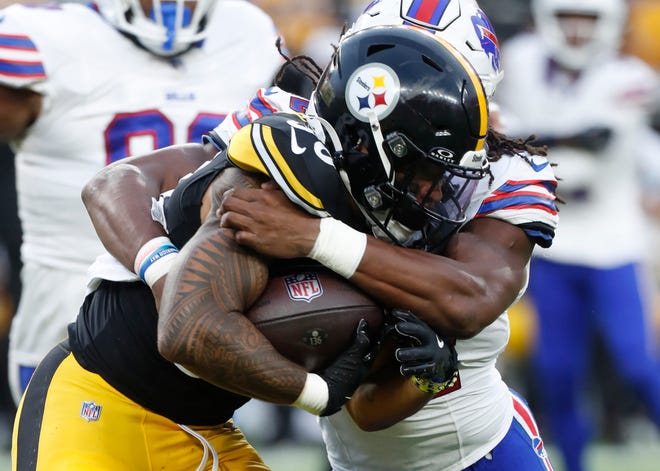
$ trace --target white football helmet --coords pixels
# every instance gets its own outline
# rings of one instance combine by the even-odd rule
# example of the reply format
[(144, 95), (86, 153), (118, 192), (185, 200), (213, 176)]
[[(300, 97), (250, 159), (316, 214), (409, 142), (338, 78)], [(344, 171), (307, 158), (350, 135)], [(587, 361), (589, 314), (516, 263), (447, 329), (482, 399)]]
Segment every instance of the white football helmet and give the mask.
[(173, 57), (186, 51), (192, 46), (205, 38), (206, 34), (205, 26), (209, 16), (218, 0), (152, 0), (152, 7), (150, 12), (144, 12), (141, 0), (99, 0), (97, 4), (102, 15), (114, 26), (119, 30), (134, 37), (144, 48), (157, 55), (167, 57)]
[(502, 78), (503, 72), (500, 62), (499, 44), (492, 25), (475, 0), (447, 0), (439, 2), (426, 2), (418, 0), (377, 0), (370, 3), (348, 31), (352, 32), (372, 26), (399, 24), (419, 26), (433, 32), (456, 48), (470, 63), (478, 73), (487, 95), (491, 97)]
[[(616, 53), (621, 45), (627, 18), (627, 7), (626, 0), (533, 0), (532, 9), (537, 30), (549, 48), (552, 55), (559, 63), (573, 70), (580, 70), (590, 63)], [(587, 28), (576, 26), (571, 33), (580, 36), (580, 44), (574, 44), (569, 41), (566, 28), (570, 26), (561, 19), (562, 15), (576, 15), (594, 16), (593, 27)]]

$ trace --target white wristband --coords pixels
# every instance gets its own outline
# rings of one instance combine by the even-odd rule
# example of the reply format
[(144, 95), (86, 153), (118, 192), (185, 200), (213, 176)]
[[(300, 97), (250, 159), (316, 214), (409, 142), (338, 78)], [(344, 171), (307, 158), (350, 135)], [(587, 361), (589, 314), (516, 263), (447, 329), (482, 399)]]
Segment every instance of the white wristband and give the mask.
[(141, 247), (136, 257), (134, 264), (134, 270), (140, 277), (150, 288), (161, 278), (168, 273), (169, 269), (179, 253), (178, 249), (174, 246), (168, 237), (162, 236), (150, 240)]
[(308, 373), (304, 387), (297, 399), (292, 405), (300, 408), (315, 415), (319, 415), (326, 409), (329, 398), (329, 392), (327, 384), (318, 374)]
[(345, 278), (349, 278), (354, 274), (362, 259), (367, 246), (367, 236), (338, 220), (331, 217), (321, 218), (320, 225), (320, 230), (314, 245), (308, 256), (324, 265)]

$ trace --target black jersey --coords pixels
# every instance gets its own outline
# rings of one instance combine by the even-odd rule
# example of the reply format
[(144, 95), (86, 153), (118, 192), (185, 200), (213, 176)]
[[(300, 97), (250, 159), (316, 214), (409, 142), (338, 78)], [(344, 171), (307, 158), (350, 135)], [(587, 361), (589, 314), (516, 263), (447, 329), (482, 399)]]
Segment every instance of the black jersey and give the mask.
[(249, 398), (220, 389), (203, 380), (189, 376), (159, 354), (157, 347), (157, 324), (158, 316), (153, 296), (149, 287), (141, 282), (116, 282), (104, 281), (98, 288), (86, 297), (76, 320), (69, 327), (69, 343), (73, 354), (82, 367), (99, 375), (120, 392), (142, 406), (168, 418), (177, 423), (189, 425), (214, 425), (223, 423), (230, 419), (237, 408), (247, 402)]
[[(228, 392), (199, 379), (190, 377), (160, 355), (157, 348), (157, 311), (151, 291), (144, 283), (104, 281), (96, 290), (87, 296), (76, 321), (68, 327), (71, 350), (79, 363), (86, 369), (98, 374), (119, 391), (137, 403), (178, 423), (190, 425), (207, 425), (225, 422), (249, 398)], [(228, 148), (181, 182), (166, 199), (163, 207), (170, 238), (175, 245), (182, 247), (194, 234), (201, 224), (199, 216), (202, 197), (211, 182), (225, 169), (230, 166), (270, 176), (280, 185), (290, 199), (311, 213), (322, 217), (331, 215), (355, 227), (365, 224), (362, 216), (353, 210), (350, 197), (332, 163), (330, 153), (309, 127), (304, 116), (291, 113), (279, 113), (264, 117), (240, 130), (233, 138)], [(315, 266), (315, 262), (298, 260), (285, 262)]]

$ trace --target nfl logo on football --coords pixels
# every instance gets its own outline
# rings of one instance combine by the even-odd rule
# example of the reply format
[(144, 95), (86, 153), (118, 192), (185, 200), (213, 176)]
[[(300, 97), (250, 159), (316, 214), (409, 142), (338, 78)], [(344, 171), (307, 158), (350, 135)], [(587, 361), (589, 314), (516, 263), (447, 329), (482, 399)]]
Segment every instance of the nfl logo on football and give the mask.
[(101, 405), (97, 405), (94, 401), (86, 402), (88, 401), (83, 401), (80, 413), (80, 416), (87, 421), (98, 421), (102, 407)]
[(302, 300), (308, 302), (322, 295), (323, 291), (319, 278), (315, 273), (302, 273), (285, 277), (285, 281), (289, 297), (294, 301), (298, 301)]

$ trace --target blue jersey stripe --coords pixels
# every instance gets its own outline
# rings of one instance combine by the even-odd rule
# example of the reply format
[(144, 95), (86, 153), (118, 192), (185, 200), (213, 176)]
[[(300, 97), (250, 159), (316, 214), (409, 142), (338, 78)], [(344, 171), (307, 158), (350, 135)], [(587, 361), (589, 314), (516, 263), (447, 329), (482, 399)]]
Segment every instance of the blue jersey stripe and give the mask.
[(236, 127), (241, 128), (250, 123), (250, 121), (249, 117), (246, 112), (240, 111), (242, 112), (235, 112), (233, 115), (234, 121), (236, 125)]
[(4, 60), (0, 59), (0, 74), (13, 76), (26, 77), (45, 77), (45, 70), (42, 63), (38, 62), (31, 63), (25, 62), (19, 62)]
[(547, 180), (545, 181), (528, 181), (514, 182), (510, 181), (504, 184), (497, 189), (495, 193), (511, 193), (517, 190), (530, 186), (537, 185), (543, 187), (553, 194), (556, 188), (556, 183)]
[(0, 34), (0, 48), (18, 49), (36, 51), (37, 49), (34, 43), (27, 36), (7, 35)]
[(547, 208), (551, 214), (556, 214), (557, 210), (553, 199), (547, 197), (539, 196), (524, 195), (520, 196), (512, 195), (512, 196), (500, 198), (486, 202), (479, 209), (478, 215), (482, 215), (511, 207), (540, 206)]
[(258, 98), (254, 98), (250, 104), (250, 108), (260, 115), (261, 116), (268, 115), (272, 113), (272, 112), (271, 108), (266, 105), (263, 101)]

